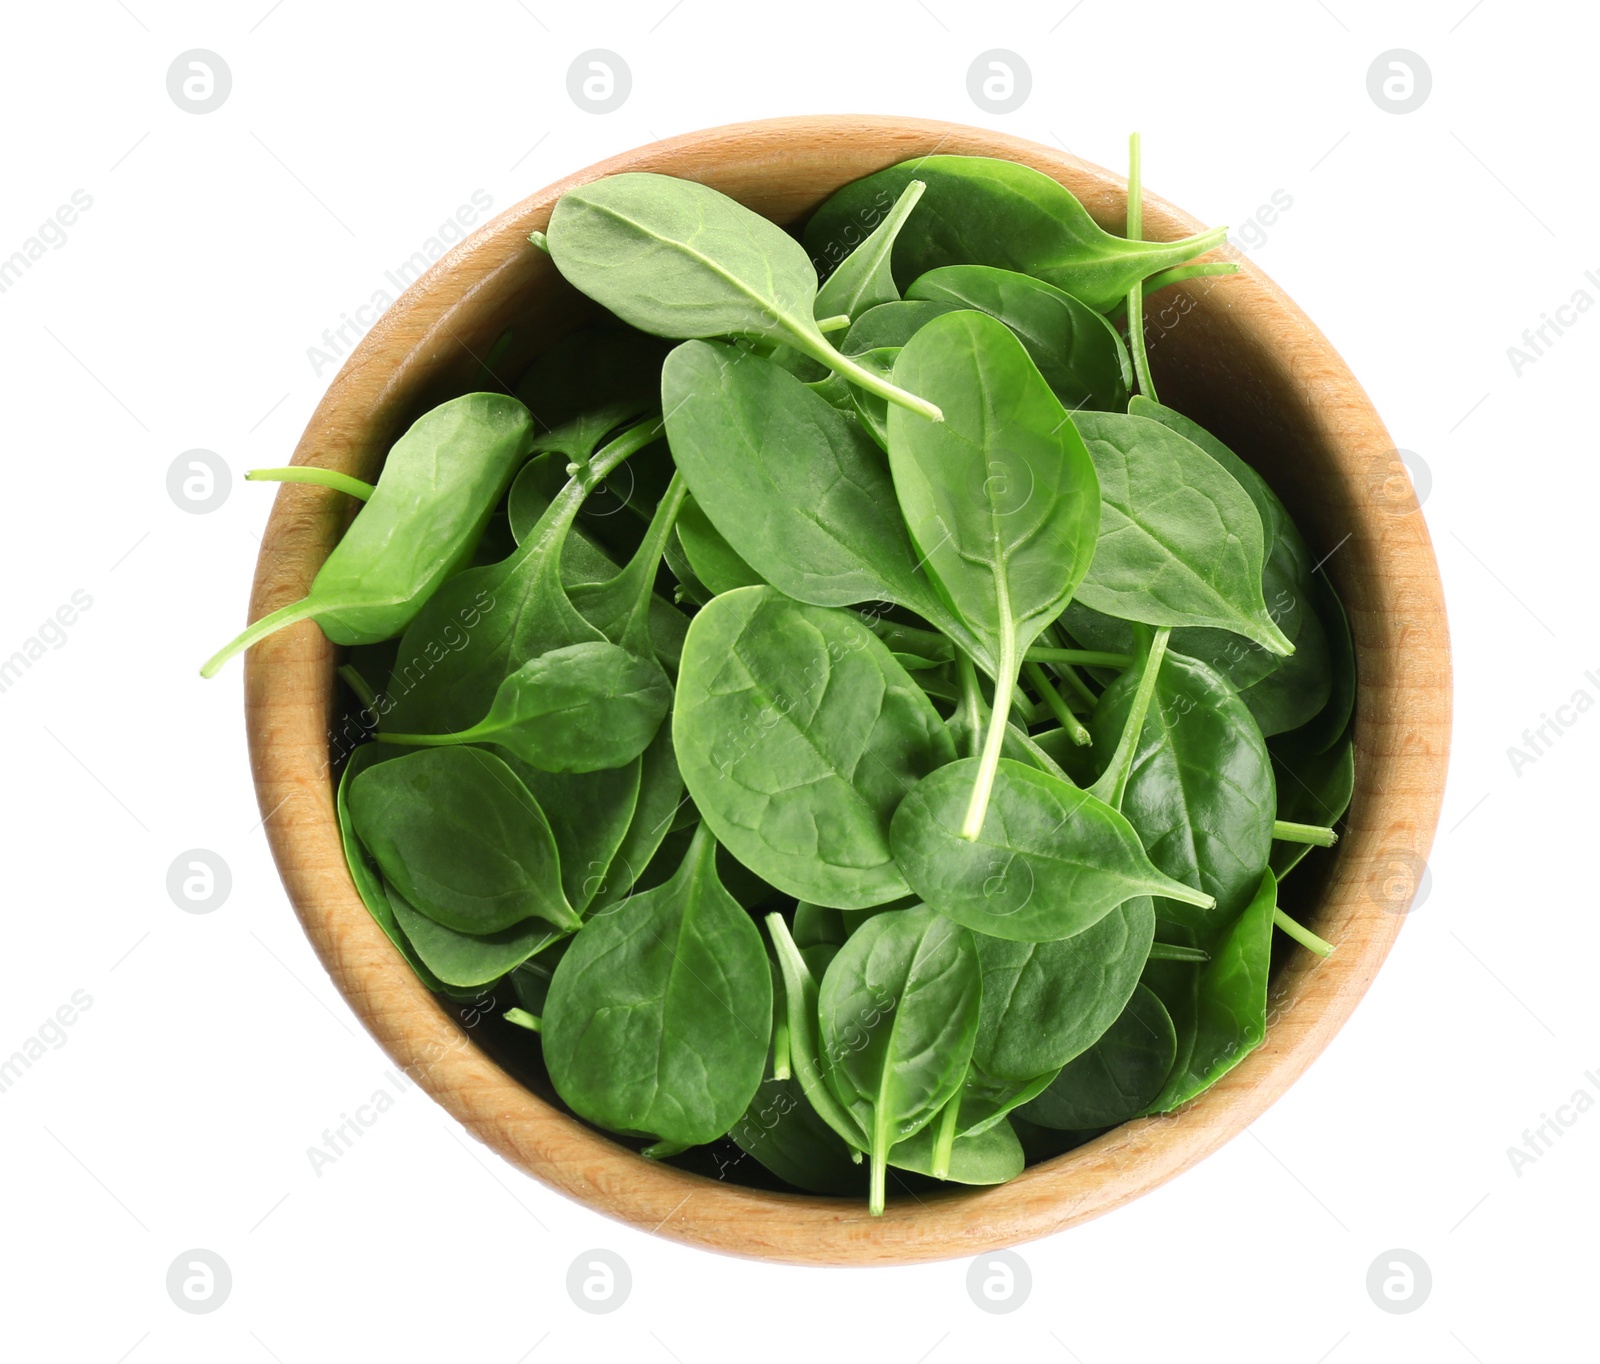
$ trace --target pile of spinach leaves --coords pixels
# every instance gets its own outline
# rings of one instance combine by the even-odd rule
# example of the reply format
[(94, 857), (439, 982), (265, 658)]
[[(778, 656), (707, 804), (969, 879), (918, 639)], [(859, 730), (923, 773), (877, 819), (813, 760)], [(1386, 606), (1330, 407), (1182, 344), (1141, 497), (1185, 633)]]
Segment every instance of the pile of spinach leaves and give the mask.
[(320, 484), (364, 503), (304, 599), (253, 624), (204, 671), (280, 627), (309, 617), (346, 650), (341, 698), (361, 741), (344, 759), (336, 805), (352, 878), (374, 918), (428, 988), (453, 1000), (495, 988), (501, 1046), (520, 1046), (574, 1113), (662, 1158), (884, 1206), (891, 1182), (997, 1183), (1114, 1125), (1191, 1100), (1264, 1040), (1274, 925), (1316, 952), (1332, 950), (1278, 907), (1279, 884), (1343, 817), (1353, 789), (1354, 662), (1343, 609), (1287, 510), (1257, 472), (1208, 432), (1155, 398), (1138, 319), (1145, 291), (1224, 268), (1197, 262), (1221, 231), (1170, 244), (1141, 241), (1136, 158), (1126, 237), (1103, 232), (1068, 191), (1038, 171), (999, 160), (932, 155), (849, 184), (816, 210), (801, 240), (706, 186), (658, 175), (626, 173), (570, 189), (534, 242), (607, 316), (546, 348), (514, 392), (468, 394), (423, 415), (392, 448), (376, 485), (310, 468), (257, 475)]

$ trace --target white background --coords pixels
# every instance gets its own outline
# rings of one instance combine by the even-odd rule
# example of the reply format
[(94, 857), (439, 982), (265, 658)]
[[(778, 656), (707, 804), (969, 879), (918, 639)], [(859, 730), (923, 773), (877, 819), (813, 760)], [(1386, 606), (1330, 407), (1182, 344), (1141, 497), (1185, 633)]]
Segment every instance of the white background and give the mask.
[[(1594, 623), (1596, 458), (1592, 397), (1600, 316), (1589, 312), (1519, 377), (1506, 349), (1600, 271), (1592, 149), (1596, 19), (1580, 6), (1275, 0), (1216, 7), (1061, 0), (1049, 6), (890, 0), (793, 4), (469, 0), (453, 5), (81, 0), (6, 9), (1, 259), (81, 188), (94, 203), (0, 298), (5, 474), (0, 657), (20, 647), (80, 588), (94, 604), (1, 698), (7, 867), (0, 1058), (23, 1045), (79, 989), (94, 1002), (1, 1099), (0, 1326), (8, 1358), (85, 1361), (390, 1359), (712, 1361), (1021, 1357), (1037, 1360), (1511, 1361), (1595, 1353), (1593, 1237), (1600, 1116), (1586, 1112), (1519, 1174), (1506, 1151), (1580, 1089), (1600, 1097), (1593, 840), (1600, 717), (1591, 711), (1518, 775), (1506, 749), (1580, 688), (1600, 699)], [(1120, 169), (1130, 129), (1144, 133), (1146, 184), (1208, 222), (1242, 224), (1278, 190), (1294, 200), (1253, 254), (1326, 331), (1432, 480), (1425, 504), (1450, 604), (1458, 682), (1454, 758), (1428, 895), (1351, 1023), (1288, 1096), (1220, 1154), (1133, 1207), (1023, 1250), (1033, 1297), (1011, 1316), (984, 1315), (967, 1298), (965, 1263), (855, 1272), (792, 1269), (711, 1257), (605, 1221), (507, 1168), (413, 1090), (319, 1177), (305, 1152), (385, 1081), (386, 1061), (327, 981), (292, 916), (257, 824), (241, 723), (239, 666), (204, 684), (195, 667), (239, 626), (271, 490), (240, 483), (216, 512), (187, 514), (167, 496), (167, 467), (189, 448), (216, 450), (233, 471), (284, 462), (329, 378), (306, 354), (478, 189), (499, 209), (599, 157), (683, 130), (782, 113), (891, 112), (992, 125)], [(621, 1253), (633, 1271), (632, 1297), (609, 1317), (580, 1313), (564, 1287), (569, 1263), (593, 1246)], [(987, 115), (967, 96), (967, 67), (990, 47), (1018, 52), (1033, 71), (1032, 97), (1013, 114)], [(173, 1257), (200, 1246), (226, 1259), (234, 1290), (212, 1315), (182, 1314), (164, 1290)], [(169, 63), (191, 47), (221, 53), (233, 73), (231, 97), (203, 117), (178, 109), (165, 88)], [(227, 860), (234, 890), (212, 915), (181, 914), (165, 890), (169, 863), (196, 846)], [(1364, 1287), (1373, 1258), (1398, 1246), (1427, 1260), (1433, 1295), (1409, 1316), (1378, 1311)], [(595, 46), (624, 56), (634, 89), (616, 113), (588, 114), (567, 96), (567, 65)], [(1428, 102), (1397, 116), (1368, 98), (1367, 67), (1391, 47), (1419, 52), (1434, 74)]]

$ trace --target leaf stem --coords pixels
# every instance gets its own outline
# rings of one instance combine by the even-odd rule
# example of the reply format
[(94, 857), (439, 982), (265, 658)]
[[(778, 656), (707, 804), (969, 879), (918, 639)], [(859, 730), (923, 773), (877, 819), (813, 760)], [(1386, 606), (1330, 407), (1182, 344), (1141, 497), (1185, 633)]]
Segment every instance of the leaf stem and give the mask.
[(1092, 794), (1119, 811), (1138, 748), (1170, 634), (1170, 628), (1163, 627), (1155, 632), (1138, 686), (1117, 747), (1107, 768), (1091, 789)]
[(850, 325), (851, 319), (849, 313), (840, 313), (817, 321), (818, 330), (826, 334), (845, 329)]
[(1028, 662), (1059, 664), (1072, 664), (1089, 667), (1101, 667), (1122, 670), (1132, 666), (1137, 661), (1134, 655), (1110, 652), (1069, 648), (1060, 648), (1035, 645), (1027, 650), (1025, 657)]
[(1041, 666), (1035, 662), (1024, 662), (1023, 671), (1030, 685), (1038, 691), (1046, 706), (1077, 746), (1089, 746), (1092, 742), (1090, 734), (1052, 684)]
[(1008, 724), (1018, 671), (1017, 634), (1003, 575), (997, 575), (996, 579), (999, 589), (1000, 644), (993, 703), (978, 770), (961, 832), (962, 838), (975, 842), (982, 831)]
[(1210, 961), (1210, 954), (1203, 949), (1177, 944), (1154, 942), (1146, 960), (1184, 962), (1202, 964)]
[(957, 656), (957, 665), (961, 688), (960, 704), (969, 733), (970, 757), (978, 757), (983, 726), (983, 702), (975, 666), (967, 654), (962, 650)]
[[(1139, 391), (1152, 401), (1157, 401), (1156, 391), (1151, 378), (1145, 340), (1143, 310), (1143, 280), (1136, 280), (1130, 288), (1127, 309), (1129, 338)], [(1128, 180), (1126, 232), (1129, 241), (1142, 240), (1142, 199), (1140, 134), (1134, 131), (1129, 138), (1129, 156), (1130, 168)]]
[(655, 1160), (664, 1160), (680, 1154), (689, 1149), (694, 1143), (663, 1140), (644, 1148), (641, 1154), (647, 1158)]
[(370, 710), (375, 707), (377, 699), (376, 693), (358, 669), (347, 663), (337, 669), (337, 674), (356, 696), (364, 708)]
[(813, 338), (802, 334), (795, 346), (835, 371), (841, 373), (858, 386), (910, 411), (936, 422), (944, 421), (942, 410), (936, 405), (900, 388), (851, 357), (842, 355), (820, 333)]
[(1324, 847), (1333, 847), (1338, 841), (1337, 832), (1331, 827), (1312, 825), (1287, 821), (1274, 820), (1273, 840)]
[(528, 241), (544, 253), (549, 255), (549, 248), (546, 233), (535, 229), (528, 234)]
[(542, 1031), (542, 1019), (519, 1007), (514, 1007), (505, 1011), (502, 1016), (505, 1021), (537, 1033)]
[(1206, 262), (1181, 265), (1158, 272), (1142, 282), (1142, 293), (1145, 298), (1162, 289), (1194, 278), (1227, 276), (1238, 273), (1241, 267), (1233, 262)]
[(375, 490), (373, 484), (336, 471), (312, 466), (288, 466), (249, 470), (244, 474), (245, 480), (316, 485), (344, 492), (365, 502), (370, 499)]
[(962, 1090), (958, 1089), (940, 1112), (936, 1120), (937, 1126), (933, 1147), (930, 1174), (941, 1181), (948, 1180), (954, 1141), (956, 1137)]
[(200, 673), (203, 678), (211, 678), (233, 657), (280, 629), (314, 616), (319, 609), (318, 604), (309, 596), (261, 617), (255, 621), (202, 665)]
[(1333, 946), (1290, 917), (1280, 908), (1274, 908), (1273, 923), (1297, 942), (1318, 955), (1325, 958), (1330, 956), (1334, 950)]

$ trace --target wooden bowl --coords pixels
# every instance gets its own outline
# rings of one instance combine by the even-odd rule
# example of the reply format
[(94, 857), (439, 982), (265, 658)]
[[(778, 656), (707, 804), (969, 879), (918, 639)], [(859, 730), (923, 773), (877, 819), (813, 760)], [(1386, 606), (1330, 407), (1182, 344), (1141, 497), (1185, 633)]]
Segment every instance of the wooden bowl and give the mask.
[[(1446, 765), (1451, 703), (1447, 626), (1435, 554), (1393, 442), (1357, 381), (1313, 324), (1248, 262), (1238, 276), (1181, 286), (1147, 304), (1160, 394), (1255, 462), (1290, 508), (1342, 594), (1353, 627), (1360, 683), (1356, 725), (1357, 787), (1338, 854), (1300, 912), (1337, 950), (1327, 961), (1293, 948), (1274, 974), (1266, 1043), (1181, 1112), (1129, 1123), (1002, 1186), (892, 1202), (882, 1218), (869, 1218), (864, 1203), (738, 1187), (643, 1159), (532, 1094), (474, 1043), (472, 1029), (430, 997), (368, 915), (347, 873), (335, 816), (330, 753), (335, 651), (309, 621), (253, 648), (246, 662), (246, 718), (257, 793), (274, 856), (301, 922), (336, 985), (386, 1052), (473, 1133), (523, 1170), (600, 1212), (662, 1235), (728, 1253), (805, 1264), (893, 1264), (969, 1255), (1053, 1233), (1121, 1206), (1201, 1160), (1250, 1124), (1312, 1063), (1366, 991), (1398, 932), (1437, 824)], [(849, 116), (782, 119), (728, 126), (661, 141), (590, 167), (527, 198), (465, 239), (400, 297), (353, 352), (313, 415), (293, 459), (371, 478), (391, 441), (427, 406), (484, 385), (480, 360), (513, 322), (522, 340), (498, 370), (514, 376), (537, 349), (578, 323), (587, 309), (526, 234), (546, 226), (556, 198), (570, 186), (624, 170), (651, 170), (705, 182), (784, 225), (800, 219), (839, 186), (878, 169), (932, 151), (1012, 158), (1066, 184), (1106, 228), (1122, 229), (1125, 180), (1061, 152), (985, 129), (897, 118)], [(347, 500), (320, 488), (286, 485), (277, 493), (250, 600), (252, 619), (302, 595), (343, 528)], [(1148, 196), (1144, 231), (1153, 240), (1189, 235), (1203, 225)]]

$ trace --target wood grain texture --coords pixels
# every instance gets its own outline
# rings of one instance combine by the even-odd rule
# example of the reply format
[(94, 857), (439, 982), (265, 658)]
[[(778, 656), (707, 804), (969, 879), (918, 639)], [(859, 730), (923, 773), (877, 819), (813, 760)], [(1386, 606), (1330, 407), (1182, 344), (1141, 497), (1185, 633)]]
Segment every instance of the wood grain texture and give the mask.
[[(528, 1173), (607, 1215), (685, 1242), (740, 1255), (807, 1264), (889, 1264), (963, 1256), (1049, 1234), (1117, 1208), (1190, 1167), (1244, 1129), (1305, 1071), (1348, 1017), (1385, 959), (1410, 900), (1405, 879), (1429, 854), (1442, 796), (1452, 707), (1447, 627), (1435, 555), (1391, 440), (1359, 384), (1315, 327), (1252, 263), (1238, 275), (1165, 290), (1146, 304), (1154, 372), (1163, 399), (1201, 421), (1258, 466), (1286, 502), (1334, 579), (1350, 612), (1358, 656), (1357, 785), (1345, 835), (1310, 922), (1338, 950), (1325, 962), (1297, 949), (1275, 974), (1266, 1044), (1180, 1113), (1130, 1123), (1001, 1187), (893, 1202), (881, 1219), (852, 1202), (739, 1188), (647, 1161), (555, 1109), (508, 1076), (424, 990), (365, 911), (344, 865), (334, 810), (330, 761), (334, 652), (313, 623), (298, 624), (255, 647), (246, 658), (246, 720), (260, 809), (286, 889), (327, 971), (367, 1028), (397, 1063), (483, 1141)], [(800, 218), (842, 183), (932, 151), (1005, 157), (1036, 167), (1071, 188), (1105, 227), (1121, 231), (1125, 181), (1056, 150), (978, 128), (884, 117), (845, 116), (777, 120), (724, 127), (666, 140), (596, 165), (522, 200), (444, 257), (385, 313), (335, 378), (298, 445), (293, 460), (372, 478), (382, 453), (410, 420), (439, 400), (483, 385), (480, 359), (514, 321), (508, 375), (586, 315), (587, 307), (526, 240), (567, 187), (622, 170), (651, 170), (703, 181), (783, 224)], [(264, 539), (250, 605), (251, 619), (303, 595), (350, 513), (341, 495), (307, 485), (282, 486)], [(1146, 196), (1145, 235), (1172, 240), (1202, 226), (1157, 198)]]

